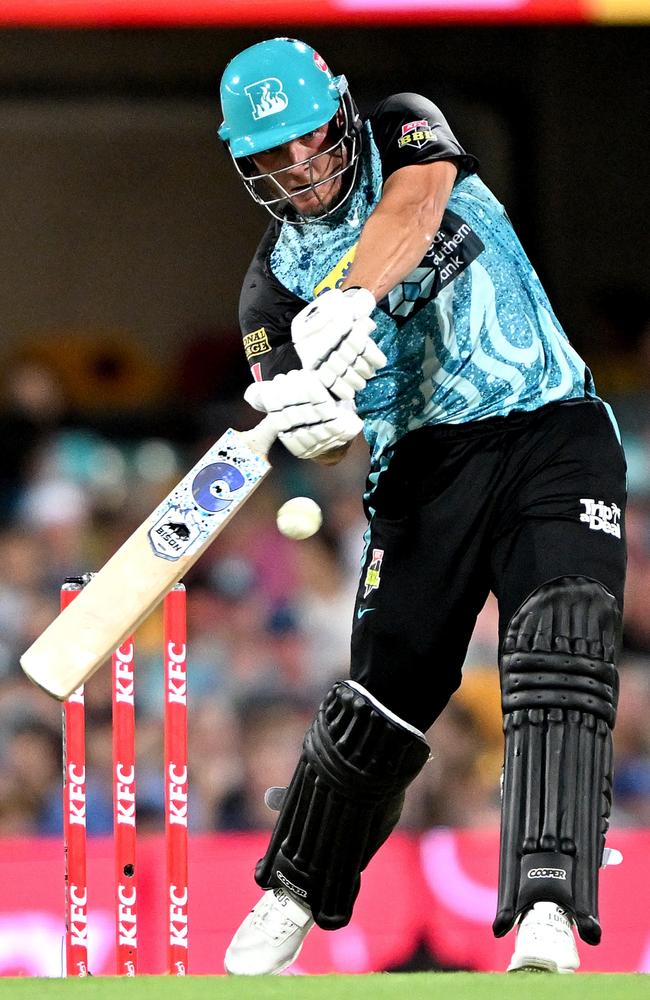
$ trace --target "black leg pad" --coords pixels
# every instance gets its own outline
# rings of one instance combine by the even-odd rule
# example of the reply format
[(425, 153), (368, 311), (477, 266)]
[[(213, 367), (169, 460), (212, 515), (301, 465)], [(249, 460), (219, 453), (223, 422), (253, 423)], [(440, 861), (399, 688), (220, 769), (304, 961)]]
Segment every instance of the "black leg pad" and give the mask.
[(501, 660), (501, 681), (505, 739), (498, 910), (492, 929), (497, 937), (511, 929), (520, 913), (539, 900), (556, 902), (571, 912), (581, 937), (590, 944), (598, 944), (601, 934), (598, 912), (598, 877), (611, 806), (612, 762), (612, 732), (616, 712), (618, 685), (615, 663), (621, 616), (615, 598), (597, 582), (579, 577), (564, 577), (545, 584), (529, 597), (512, 619), (504, 641)]
[(405, 790), (429, 759), (429, 748), (423, 736), (346, 682), (337, 682), (326, 696), (304, 740), (301, 758), (282, 803), (267, 853), (256, 866), (255, 879), (263, 889), (283, 886), (310, 906), (316, 923), (327, 930), (347, 925), (360, 887), (360, 874), (396, 825), (402, 812)]

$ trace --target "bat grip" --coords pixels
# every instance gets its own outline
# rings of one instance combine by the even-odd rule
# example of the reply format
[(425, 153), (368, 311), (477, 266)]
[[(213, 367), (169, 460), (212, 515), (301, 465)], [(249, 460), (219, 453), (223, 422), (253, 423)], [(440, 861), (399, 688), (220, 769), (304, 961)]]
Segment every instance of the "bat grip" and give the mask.
[(246, 444), (254, 451), (266, 457), (271, 447), (277, 438), (278, 432), (274, 419), (271, 415), (266, 415), (255, 427), (248, 431), (241, 432), (241, 436), (245, 439)]

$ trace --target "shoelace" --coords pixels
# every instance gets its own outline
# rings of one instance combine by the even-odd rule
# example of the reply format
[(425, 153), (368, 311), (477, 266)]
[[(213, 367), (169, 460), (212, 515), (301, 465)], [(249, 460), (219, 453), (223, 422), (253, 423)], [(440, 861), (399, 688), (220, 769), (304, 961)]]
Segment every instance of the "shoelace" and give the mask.
[(549, 929), (557, 934), (571, 933), (572, 927), (572, 923), (566, 915), (559, 913), (553, 918), (540, 919), (529, 924), (528, 929), (529, 934), (535, 937), (545, 937)]
[(252, 924), (257, 927), (267, 936), (274, 941), (278, 941), (292, 933), (298, 926), (294, 921), (283, 912), (279, 910), (270, 903), (262, 912), (257, 914)]

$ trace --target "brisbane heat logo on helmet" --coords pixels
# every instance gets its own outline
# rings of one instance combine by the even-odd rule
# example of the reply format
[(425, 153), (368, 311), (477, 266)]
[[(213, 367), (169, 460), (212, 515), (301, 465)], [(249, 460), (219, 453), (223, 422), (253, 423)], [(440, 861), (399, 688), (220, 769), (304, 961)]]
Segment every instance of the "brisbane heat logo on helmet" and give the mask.
[(282, 88), (282, 82), (277, 78), (267, 78), (251, 84), (243, 89), (251, 102), (253, 118), (258, 120), (285, 110), (288, 105), (288, 98)]

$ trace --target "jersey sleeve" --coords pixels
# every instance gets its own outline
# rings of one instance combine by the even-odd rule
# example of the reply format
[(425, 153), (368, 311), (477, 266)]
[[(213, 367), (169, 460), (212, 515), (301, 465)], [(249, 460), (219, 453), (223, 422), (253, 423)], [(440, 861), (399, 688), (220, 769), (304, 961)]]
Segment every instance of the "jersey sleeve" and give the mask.
[(380, 103), (369, 117), (374, 139), (381, 157), (384, 181), (399, 168), (413, 164), (434, 162), (440, 160), (453, 160), (458, 168), (458, 180), (478, 170), (478, 160), (466, 152), (455, 137), (446, 119), (438, 107), (425, 97), (411, 93), (402, 93), (391, 96)]
[(275, 237), (275, 226), (271, 225), (260, 243), (243, 283), (239, 305), (239, 319), (245, 353), (255, 381), (272, 379), (275, 375), (299, 368), (301, 364), (291, 339), (291, 323), (294, 317), (306, 304), (277, 281), (270, 272), (267, 265), (268, 254)]

